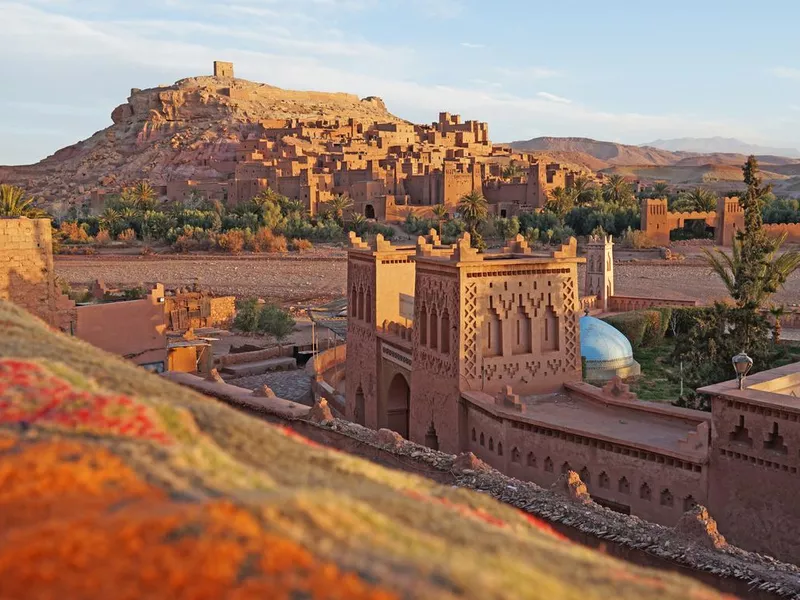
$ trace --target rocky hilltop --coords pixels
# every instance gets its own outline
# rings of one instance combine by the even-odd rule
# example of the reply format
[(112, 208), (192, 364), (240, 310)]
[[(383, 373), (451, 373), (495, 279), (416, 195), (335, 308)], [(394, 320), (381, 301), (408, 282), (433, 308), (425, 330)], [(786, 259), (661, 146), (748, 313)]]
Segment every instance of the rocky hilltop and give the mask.
[(352, 94), (294, 91), (234, 78), (202, 76), (183, 79), (171, 86), (132, 90), (127, 102), (115, 108), (111, 114), (112, 125), (87, 139), (62, 149), (35, 165), (16, 167), (0, 167), (0, 181), (9, 181), (23, 186), (30, 192), (50, 202), (68, 200), (82, 196), (98, 186), (114, 187), (145, 178), (158, 185), (173, 179), (211, 178), (220, 176), (209, 164), (211, 159), (224, 160), (233, 157), (237, 143), (258, 129), (258, 122), (271, 119), (310, 118), (392, 122), (401, 120), (388, 112), (382, 100), (375, 97), (360, 99)]

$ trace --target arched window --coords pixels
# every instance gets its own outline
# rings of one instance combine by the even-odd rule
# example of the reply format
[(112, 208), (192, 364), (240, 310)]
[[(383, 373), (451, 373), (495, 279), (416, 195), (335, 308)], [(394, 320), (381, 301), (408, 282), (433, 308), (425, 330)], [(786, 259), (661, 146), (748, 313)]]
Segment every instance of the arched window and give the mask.
[(602, 488), (608, 489), (610, 486), (610, 479), (606, 472), (604, 470), (599, 476), (598, 483), (599, 481), (599, 486)]
[(497, 447), (497, 452), (499, 456), (503, 456), (503, 447), (501, 442), (498, 442)]
[(644, 500), (651, 501), (651, 489), (647, 483), (643, 483), (640, 489), (640, 498)]
[(568, 462), (564, 462), (561, 467), (561, 473), (564, 474), (568, 473), (571, 469), (572, 470), (571, 466)]
[(485, 445), (485, 440), (484, 435), (482, 432), (480, 435), (480, 445), (483, 446)]
[(365, 310), (365, 319), (367, 323), (372, 323), (372, 308), (371, 303), (372, 305), (371, 289), (367, 289), (366, 293)]
[(544, 465), (544, 470), (547, 472), (553, 472), (554, 468), (553, 462), (551, 458), (548, 456), (545, 460)]
[(358, 310), (357, 317), (359, 320), (363, 320), (365, 311), (364, 312), (365, 304), (364, 290), (359, 288), (358, 294)]
[(443, 309), (440, 320), (440, 348), (442, 353), (450, 353), (450, 321), (448, 309)]
[(672, 493), (667, 489), (661, 490), (660, 499), (660, 504), (663, 506), (672, 507), (674, 504), (674, 499)]
[(494, 450), (494, 444), (493, 439), (491, 436), (489, 439), (489, 450)]
[(589, 485), (591, 482), (591, 478), (590, 473), (587, 467), (583, 467), (579, 473), (580, 478), (583, 483)]
[(536, 458), (533, 452), (529, 452), (527, 456), (527, 466), (530, 467), (537, 467), (537, 463)]
[(521, 461), (521, 454), (518, 448), (514, 447), (512, 450), (512, 456), (511, 454), (512, 462), (516, 463), (520, 463)]
[(689, 495), (683, 499), (683, 511), (685, 512), (690, 510), (694, 508), (697, 504), (696, 500), (694, 499), (692, 495)]
[(626, 477), (623, 476), (619, 481), (618, 486), (618, 492), (625, 494), (630, 494), (630, 485)]
[(471, 435), (472, 441), (476, 441), (477, 437), (476, 430), (477, 429), (473, 428), (472, 429)]

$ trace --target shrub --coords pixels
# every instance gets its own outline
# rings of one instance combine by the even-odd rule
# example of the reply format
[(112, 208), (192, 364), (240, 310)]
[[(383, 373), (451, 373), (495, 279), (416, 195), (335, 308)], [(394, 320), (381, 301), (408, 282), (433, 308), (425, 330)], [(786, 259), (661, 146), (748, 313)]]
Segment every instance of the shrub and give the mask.
[(368, 229), (370, 233), (375, 234), (382, 234), (384, 237), (384, 239), (391, 240), (394, 236), (396, 232), (394, 228), (390, 226), (377, 223), (370, 223)]
[(670, 333), (675, 336), (686, 335), (701, 322), (705, 322), (710, 313), (708, 307), (683, 307), (672, 309), (669, 327)]
[(607, 323), (611, 325), (621, 332), (629, 341), (634, 348), (638, 348), (642, 346), (646, 329), (647, 329), (647, 322), (641, 312), (635, 311), (608, 317), (604, 319)]
[(287, 252), (287, 239), (282, 235), (276, 235), (269, 228), (262, 227), (255, 232), (252, 237), (251, 247), (254, 252)]
[(234, 328), (243, 332), (254, 332), (258, 329), (259, 323), (260, 309), (257, 298), (251, 298), (238, 302), (236, 314), (234, 321)]
[(273, 336), (279, 343), (289, 335), (294, 330), (295, 322), (289, 313), (278, 306), (274, 304), (265, 304), (258, 317), (258, 330), (262, 333)]
[(245, 235), (243, 231), (239, 229), (233, 229), (217, 235), (217, 244), (221, 250), (234, 254), (241, 253), (245, 245)]
[(654, 309), (659, 312), (660, 316), (660, 331), (659, 340), (663, 340), (666, 336), (670, 328), (670, 324), (672, 317), (673, 309), (668, 307)]
[(111, 237), (107, 229), (100, 229), (95, 237), (96, 244), (103, 246), (108, 245), (111, 241)]
[(117, 236), (118, 241), (129, 243), (136, 240), (136, 232), (132, 228), (128, 228), (123, 231)]
[(301, 239), (292, 239), (290, 242), (290, 246), (291, 250), (299, 252), (305, 251), (309, 250), (313, 248), (313, 244), (308, 240), (300, 238)]
[(198, 241), (191, 236), (192, 235), (183, 234), (178, 236), (178, 237), (172, 245), (173, 249), (178, 252), (185, 253), (197, 249), (199, 245)]
[(658, 344), (663, 340), (664, 334), (662, 330), (662, 316), (660, 312), (656, 310), (645, 310), (640, 311), (645, 322), (645, 330), (643, 335), (642, 346), (653, 346)]
[(67, 242), (80, 244), (83, 243), (89, 243), (91, 239), (87, 232), (86, 228), (79, 225), (74, 221), (63, 221), (59, 228), (59, 232)]
[(624, 233), (620, 244), (624, 247), (635, 249), (644, 249), (656, 247), (656, 244), (648, 237), (644, 231), (631, 229), (630, 226)]

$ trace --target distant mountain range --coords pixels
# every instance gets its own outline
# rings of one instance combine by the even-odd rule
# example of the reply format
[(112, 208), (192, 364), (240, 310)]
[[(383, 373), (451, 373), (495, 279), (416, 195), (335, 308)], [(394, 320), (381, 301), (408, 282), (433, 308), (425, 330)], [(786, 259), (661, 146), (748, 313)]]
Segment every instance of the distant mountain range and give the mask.
[(659, 139), (649, 143), (641, 144), (641, 147), (650, 147), (675, 152), (710, 153), (726, 153), (748, 155), (769, 155), (795, 158), (800, 157), (800, 151), (794, 148), (776, 148), (750, 144), (734, 138), (712, 137), (710, 138), (691, 138)]

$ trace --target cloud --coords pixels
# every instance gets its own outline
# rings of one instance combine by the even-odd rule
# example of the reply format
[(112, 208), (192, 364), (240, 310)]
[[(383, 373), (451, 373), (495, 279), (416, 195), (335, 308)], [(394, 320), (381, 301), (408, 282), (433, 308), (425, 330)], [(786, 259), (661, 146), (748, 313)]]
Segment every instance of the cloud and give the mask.
[[(64, 15), (45, 7), (0, 0), (0, 12), (4, 17), (6, 44), (15, 49), (15, 61), (0, 61), (0, 79), (17, 82), (6, 91), (5, 102), (35, 102), (25, 114), (19, 109), (0, 111), (0, 129), (51, 126), (59, 135), (37, 138), (35, 144), (15, 132), (0, 149), (0, 164), (35, 160), (111, 124), (108, 116), (115, 105), (123, 101), (131, 87), (148, 87), (169, 80), (210, 73), (212, 60), (233, 60), (239, 77), (291, 89), (304, 89), (381, 96), (394, 114), (418, 122), (429, 122), (441, 111), (459, 112), (466, 119), (487, 120), (494, 140), (524, 139), (529, 132), (553, 135), (579, 135), (609, 139), (643, 139), (677, 135), (753, 137), (741, 122), (712, 121), (689, 115), (600, 110), (547, 92), (524, 93), (526, 81), (565, 76), (562, 72), (543, 66), (506, 67), (480, 72), (485, 79), (444, 79), (423, 53), (404, 47), (392, 47), (363, 39), (357, 32), (332, 30), (329, 19), (313, 11), (298, 16), (296, 12), (313, 5), (326, 14), (338, 5), (354, 10), (369, 10), (370, 0), (294, 0), (290, 3), (273, 0), (229, 0), (233, 5), (274, 11), (285, 18), (238, 13), (221, 13), (207, 0), (170, 0), (170, 19), (124, 19), (121, 12), (99, 13), (88, 8), (104, 4), (99, 0), (81, 0), (80, 6), (89, 16)], [(96, 107), (104, 105), (79, 119), (64, 119), (69, 106)], [(42, 101), (52, 97), (53, 89), (59, 89), (58, 100)], [(449, 2), (433, 2), (442, 10)], [(157, 0), (141, 0), (147, 7)], [(496, 75), (500, 83), (490, 81)]]
[(466, 48), (475, 49), (480, 49), (485, 48), (485, 44), (466, 42), (461, 42), (461, 46)]
[(779, 78), (788, 79), (793, 79), (800, 80), (800, 69), (788, 67), (779, 66), (770, 68), (769, 71), (772, 75)]
[(552, 69), (539, 66), (530, 66), (526, 67), (497, 67), (496, 72), (501, 76), (508, 79), (515, 79), (524, 80), (550, 78), (563, 76), (562, 72)]
[(537, 96), (546, 100), (553, 102), (567, 104), (571, 104), (573, 100), (543, 91), (537, 92)]

